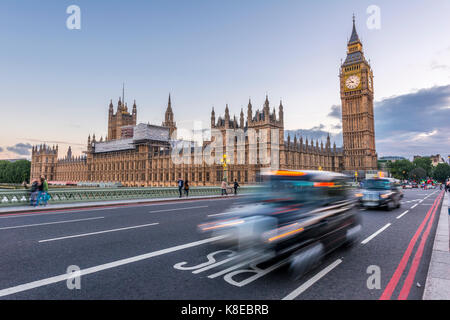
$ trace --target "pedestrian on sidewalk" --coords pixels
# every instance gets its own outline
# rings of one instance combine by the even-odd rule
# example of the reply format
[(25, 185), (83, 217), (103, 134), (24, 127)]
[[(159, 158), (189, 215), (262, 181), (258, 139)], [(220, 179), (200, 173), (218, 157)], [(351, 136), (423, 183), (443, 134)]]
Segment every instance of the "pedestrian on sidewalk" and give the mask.
[(237, 188), (240, 187), (240, 186), (237, 181), (237, 179), (235, 179), (233, 186), (234, 190), (234, 194), (237, 195)]
[(30, 190), (30, 205), (32, 206), (36, 206), (37, 204), (37, 200), (39, 193), (39, 187), (38, 182), (35, 178), (34, 180), (33, 178), (32, 183)]
[(179, 196), (181, 199), (182, 195), (182, 191), (184, 183), (184, 181), (180, 178), (182, 177), (180, 177), (177, 182), (179, 191)]
[(184, 184), (184, 189), (186, 197), (188, 197), (189, 191), (189, 183), (187, 179)]
[(227, 185), (226, 181), (222, 181), (221, 187), (222, 191), (222, 195), (221, 193), (222, 197), (224, 194), (227, 195)]
[(44, 186), (44, 182), (43, 184), (44, 179), (41, 175), (41, 178), (38, 179), (38, 188), (37, 205), (36, 203), (37, 207), (42, 201), (43, 203)]
[(43, 175), (41, 178), (41, 183), (43, 187), (42, 186), (43, 192), (42, 190), (41, 200), (46, 207), (48, 199), (49, 198), (48, 189), (48, 183), (45, 177)]

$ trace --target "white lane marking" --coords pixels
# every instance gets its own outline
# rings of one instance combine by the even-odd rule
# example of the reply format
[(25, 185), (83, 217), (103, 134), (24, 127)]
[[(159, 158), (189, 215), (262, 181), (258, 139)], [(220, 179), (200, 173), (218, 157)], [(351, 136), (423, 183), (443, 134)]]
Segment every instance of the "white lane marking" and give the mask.
[(204, 267), (196, 270), (192, 271), (193, 274), (197, 274), (203, 272), (221, 265), (226, 263), (239, 257), (241, 256), (237, 255), (220, 261), (210, 265)]
[(414, 200), (402, 201), (402, 203), (408, 203), (418, 201), (421, 199), (416, 199)]
[(388, 228), (391, 224), (392, 223), (388, 223), (370, 236), (362, 241), (361, 244), (365, 244), (367, 243), (383, 231)]
[(340, 264), (342, 261), (341, 259), (337, 259), (337, 260), (322, 270), (311, 278), (289, 294), (281, 300), (292, 300), (294, 299), (305, 291), (314, 284)]
[(225, 269), (213, 274), (209, 275), (208, 278), (212, 279), (222, 275), (239, 268), (243, 266), (245, 266), (259, 259), (259, 257), (256, 257), (243, 262), (237, 264)]
[(410, 211), (408, 210), (407, 210), (401, 214), (400, 215), (395, 218), (398, 219), (399, 219), (404, 215)]
[[(219, 240), (224, 238), (226, 236), (220, 236), (202, 240), (181, 245), (152, 252), (132, 257), (115, 261), (108, 263), (80, 270), (80, 276), (86, 275), (120, 266), (143, 260), (162, 255), (173, 252)], [(71, 274), (65, 274), (35, 281), (12, 287), (0, 290), (0, 297), (6, 296), (20, 292), (25, 291), (66, 280), (74, 276)]]
[(222, 213), (214, 214), (206, 215), (209, 217), (219, 216), (224, 215), (231, 214), (229, 212), (226, 212)]
[(53, 241), (66, 239), (94, 235), (106, 233), (119, 231), (133, 229), (145, 227), (150, 226), (157, 225), (160, 223), (150, 223), (152, 224), (147, 224), (135, 226), (107, 230), (89, 233), (60, 237), (49, 239), (41, 240), (37, 241), (40, 243)]
[(55, 224), (59, 224), (75, 222), (93, 220), (106, 218), (104, 217), (94, 217), (92, 218), (79, 219), (69, 220), (59, 221), (43, 223), (36, 224), (32, 224), (16, 226), (5, 227), (1, 227), (0, 230), (14, 229), (18, 228), (22, 228), (35, 226), (50, 225)]
[[(235, 271), (229, 273), (224, 276), (224, 280), (230, 284), (238, 287), (242, 287), (254, 281), (279, 268), (287, 263), (291, 259), (287, 258), (277, 263), (272, 265), (265, 269), (261, 269), (254, 265), (250, 265), (250, 269), (243, 269)], [(244, 280), (238, 281), (233, 279), (234, 276), (243, 273), (254, 273), (254, 275)]]
[[(27, 213), (25, 212), (16, 214), (9, 216), (0, 216), (0, 219), (17, 218), (23, 218), (40, 216), (45, 215), (67, 214), (76, 213), (82, 213), (86, 212), (87, 213), (91, 211), (96, 211), (105, 210), (107, 209), (93, 209), (89, 210), (77, 210), (61, 212), (57, 212), (39, 213)], [(118, 209), (116, 208), (109, 208), (112, 209)]]
[(185, 210), (192, 209), (205, 208), (209, 206), (196, 206), (194, 207), (187, 207), (179, 208), (167, 209), (159, 210), (149, 211), (149, 213), (162, 212), (170, 211)]
[[(66, 214), (75, 213), (88, 213), (92, 211), (113, 210), (117, 209), (121, 209), (129, 207), (142, 207), (155, 206), (172, 205), (196, 202), (212, 201), (229, 200), (236, 198), (214, 198), (212, 199), (195, 199), (187, 201), (174, 201), (166, 200), (170, 202), (164, 203), (140, 204), (105, 204), (105, 206), (110, 206), (112, 207), (98, 208), (94, 207), (90, 208), (82, 208), (78, 209), (74, 208), (60, 208), (55, 210), (62, 210), (58, 212), (29, 213), (26, 211), (20, 212), (16, 214), (2, 216), (0, 214), (0, 219), (32, 217), (44, 215)], [(49, 209), (53, 209), (50, 206)]]
[(414, 204), (416, 205), (413, 205), (410, 209), (416, 208), (415, 207), (419, 204)]

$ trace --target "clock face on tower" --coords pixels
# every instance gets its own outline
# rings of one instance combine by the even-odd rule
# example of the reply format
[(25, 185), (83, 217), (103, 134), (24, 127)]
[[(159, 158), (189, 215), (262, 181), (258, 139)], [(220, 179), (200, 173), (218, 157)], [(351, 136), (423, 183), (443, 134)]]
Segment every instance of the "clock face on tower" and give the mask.
[(345, 84), (348, 89), (354, 89), (358, 87), (360, 83), (360, 79), (358, 75), (351, 75), (346, 79)]

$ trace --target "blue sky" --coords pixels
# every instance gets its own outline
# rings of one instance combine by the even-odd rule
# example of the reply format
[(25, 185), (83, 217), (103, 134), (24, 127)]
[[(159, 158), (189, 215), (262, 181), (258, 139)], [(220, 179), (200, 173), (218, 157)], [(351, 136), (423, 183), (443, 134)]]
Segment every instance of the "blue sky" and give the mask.
[[(0, 158), (26, 157), (28, 144), (59, 142), (61, 153), (71, 144), (75, 154), (81, 154), (89, 133), (106, 136), (107, 110), (110, 98), (116, 103), (121, 94), (123, 81), (126, 86), (126, 100), (130, 106), (135, 98), (138, 106), (138, 121), (161, 124), (168, 96), (171, 91), (175, 119), (179, 125), (188, 125), (195, 120), (202, 120), (208, 126), (211, 108), (215, 106), (216, 116), (222, 114), (227, 102), (231, 113), (238, 115), (251, 96), (254, 109), (262, 107), (267, 92), (274, 107), (283, 99), (286, 129), (325, 130), (339, 135), (338, 119), (329, 115), (333, 106), (340, 104), (338, 75), (340, 59), (345, 57), (347, 40), (351, 32), (351, 17), (355, 12), (358, 32), (363, 42), (366, 57), (370, 59), (374, 70), (376, 136), (378, 155), (450, 154), (450, 140), (445, 122), (450, 118), (450, 94), (446, 88), (450, 83), (450, 2), (445, 0), (422, 1), (367, 1), (231, 0), (225, 1), (203, 0), (128, 1), (120, 0), (61, 0), (33, 1), (2, 0), (0, 4), (0, 38), (2, 45), (0, 52), (0, 91), (1, 107), (0, 128)], [(66, 8), (73, 3), (81, 8), (81, 30), (67, 30), (66, 25)], [(381, 29), (369, 30), (365, 24), (368, 17), (366, 10), (369, 5), (378, 5), (381, 10)], [(386, 120), (403, 116), (395, 112), (398, 101), (409, 101), (402, 107), (411, 121), (386, 126)], [(426, 89), (437, 104), (431, 104), (414, 98)], [(407, 112), (411, 109), (435, 108), (439, 113)], [(424, 115), (438, 119), (420, 125)]]

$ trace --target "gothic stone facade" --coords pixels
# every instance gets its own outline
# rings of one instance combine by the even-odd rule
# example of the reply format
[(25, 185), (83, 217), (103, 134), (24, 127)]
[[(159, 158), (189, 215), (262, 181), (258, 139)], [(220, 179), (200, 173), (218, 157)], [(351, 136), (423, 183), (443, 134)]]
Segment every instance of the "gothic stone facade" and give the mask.
[[(132, 139), (129, 132), (121, 135), (120, 139), (114, 139), (109, 136), (105, 140), (88, 137), (87, 150), (84, 156), (74, 158), (69, 147), (67, 155), (61, 159), (57, 159), (57, 147), (39, 146), (32, 148), (32, 179), (43, 175), (52, 181), (89, 182), (119, 182), (126, 186), (175, 186), (179, 177), (189, 181), (194, 186), (218, 185), (224, 178), (225, 171), (229, 182), (236, 180), (243, 184), (250, 184), (257, 181), (259, 172), (270, 165), (258, 162), (250, 164), (249, 156), (251, 147), (247, 137), (245, 141), (245, 160), (243, 164), (237, 164), (238, 147), (234, 145), (235, 164), (229, 164), (227, 170), (223, 170), (222, 164), (195, 163), (194, 153), (190, 154), (191, 160), (178, 165), (172, 161), (171, 152), (172, 148), (170, 136), (176, 130), (170, 97), (163, 124), (158, 126), (141, 123), (137, 125), (133, 123), (126, 126), (131, 129)], [(246, 133), (250, 127), (257, 132), (261, 130), (274, 129), (278, 130), (280, 139), (279, 150), (280, 168), (340, 171), (342, 167), (342, 152), (331, 146), (329, 136), (325, 144), (296, 138), (284, 141), (283, 106), (280, 101), (277, 115), (274, 109), (271, 113), (267, 96), (263, 108), (253, 113), (251, 100), (248, 104), (246, 121), (242, 109), (239, 122), (230, 116), (228, 106), (225, 110), (225, 115), (216, 120), (214, 109), (211, 114), (211, 128), (222, 131), (224, 137), (227, 130), (233, 132), (241, 129)], [(128, 116), (119, 103), (114, 117), (121, 115)], [(122, 128), (113, 126), (109, 133), (124, 132)], [(212, 141), (205, 141), (202, 147), (205, 148)], [(261, 147), (258, 143), (256, 146), (258, 155)], [(224, 139), (223, 152), (226, 152), (226, 143)], [(268, 143), (268, 155), (271, 151), (271, 144)]]
[[(33, 147), (31, 177), (35, 178), (44, 175), (48, 180), (79, 182), (119, 182), (126, 186), (175, 186), (179, 176), (194, 186), (218, 185), (225, 177), (228, 181), (238, 180), (240, 184), (251, 184), (257, 182), (258, 176), (262, 169), (271, 166), (263, 163), (250, 161), (250, 145), (246, 136), (245, 141), (245, 156), (243, 164), (229, 164), (225, 172), (221, 163), (208, 164), (204, 161), (196, 163), (192, 152), (190, 160), (178, 165), (172, 161), (171, 152), (173, 145), (172, 134), (177, 130), (170, 96), (162, 125), (137, 124), (137, 107), (134, 101), (131, 115), (124, 101), (119, 100), (115, 114), (112, 100), (109, 105), (108, 118), (108, 135), (105, 140), (88, 137), (86, 154), (78, 158), (73, 156), (70, 148), (64, 159), (58, 159), (58, 147), (38, 146)], [(251, 128), (257, 132), (264, 130), (279, 130), (279, 165), (281, 169), (325, 170), (329, 171), (360, 170), (376, 170), (377, 156), (375, 151), (373, 107), (373, 77), (371, 67), (364, 57), (361, 44), (353, 22), (353, 30), (348, 46), (347, 58), (340, 68), (343, 133), (344, 140), (343, 150), (331, 145), (329, 136), (325, 143), (296, 137), (284, 139), (284, 111), (281, 101), (277, 113), (274, 107), (271, 112), (269, 100), (267, 96), (262, 109), (254, 111), (250, 100), (248, 104), (246, 120), (242, 109), (239, 119), (230, 116), (227, 104), (224, 115), (216, 120), (214, 108), (211, 113), (211, 128), (223, 132), (241, 130), (247, 133)], [(265, 146), (269, 155), (272, 151), (270, 140)], [(261, 152), (261, 144), (256, 144), (256, 152)], [(201, 147), (205, 148), (212, 141), (205, 141)], [(226, 139), (222, 147), (224, 154), (226, 149)], [(236, 158), (236, 145), (233, 151)]]

